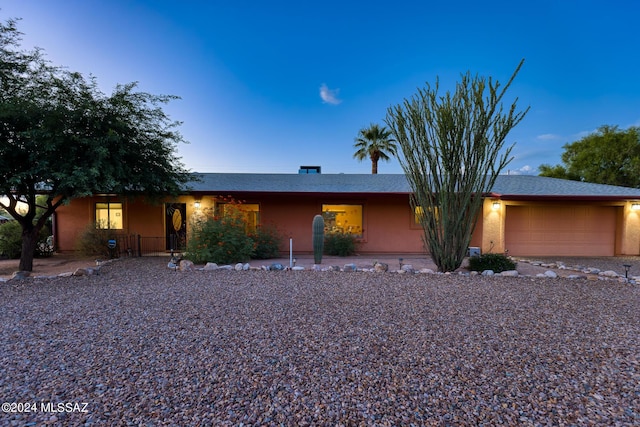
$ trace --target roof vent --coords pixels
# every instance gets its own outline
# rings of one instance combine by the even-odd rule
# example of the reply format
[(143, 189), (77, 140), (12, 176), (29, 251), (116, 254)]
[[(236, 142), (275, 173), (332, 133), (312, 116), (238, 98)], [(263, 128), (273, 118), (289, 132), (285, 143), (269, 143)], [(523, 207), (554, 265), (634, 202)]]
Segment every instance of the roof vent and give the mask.
[(320, 174), (321, 172), (321, 167), (319, 166), (300, 166), (298, 173), (299, 174)]

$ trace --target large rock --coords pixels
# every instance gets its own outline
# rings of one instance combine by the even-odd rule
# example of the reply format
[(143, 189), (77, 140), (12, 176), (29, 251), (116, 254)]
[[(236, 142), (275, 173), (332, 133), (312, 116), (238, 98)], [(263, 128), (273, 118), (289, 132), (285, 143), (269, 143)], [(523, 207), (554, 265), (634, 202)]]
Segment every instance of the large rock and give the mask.
[(188, 260), (181, 260), (179, 263), (179, 269), (182, 271), (193, 271), (194, 269), (194, 264), (192, 261)]
[(203, 270), (208, 271), (216, 270), (218, 269), (218, 265), (216, 263), (208, 262), (207, 262), (203, 268)]
[(401, 270), (407, 273), (414, 273), (415, 271), (412, 265), (410, 264), (404, 264), (406, 265), (402, 265)]
[(351, 264), (345, 264), (343, 268), (343, 271), (346, 272), (353, 272), (357, 271), (357, 268), (355, 264), (353, 263), (349, 263)]
[(618, 274), (614, 271), (610, 270), (606, 270), (599, 273), (601, 275), (610, 278), (614, 278), (618, 277)]
[(515, 277), (519, 275), (519, 274), (517, 270), (507, 270), (500, 273), (498, 274), (501, 276), (511, 277)]
[(73, 276), (90, 276), (96, 274), (96, 270), (95, 270), (92, 268), (78, 268), (74, 271)]
[(11, 279), (20, 280), (24, 279), (30, 276), (31, 273), (28, 271), (17, 271), (12, 274)]
[(273, 271), (282, 271), (284, 270), (284, 266), (282, 264), (278, 263), (274, 263), (270, 265), (270, 270)]
[(381, 263), (377, 262), (374, 266), (374, 271), (377, 272), (387, 272), (389, 268), (387, 263)]

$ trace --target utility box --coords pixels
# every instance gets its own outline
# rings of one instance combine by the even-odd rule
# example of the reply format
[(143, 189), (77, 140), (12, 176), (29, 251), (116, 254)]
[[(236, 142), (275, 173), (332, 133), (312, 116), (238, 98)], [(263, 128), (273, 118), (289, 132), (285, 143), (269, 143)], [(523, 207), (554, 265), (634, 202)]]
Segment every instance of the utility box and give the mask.
[(468, 255), (469, 257), (480, 256), (481, 254), (480, 248), (478, 247), (469, 247), (468, 250)]

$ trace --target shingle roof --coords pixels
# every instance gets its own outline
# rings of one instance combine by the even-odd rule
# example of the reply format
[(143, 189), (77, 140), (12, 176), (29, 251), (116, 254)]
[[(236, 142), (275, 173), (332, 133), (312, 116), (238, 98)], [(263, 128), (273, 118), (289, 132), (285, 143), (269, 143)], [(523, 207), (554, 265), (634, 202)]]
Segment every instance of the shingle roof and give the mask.
[(201, 173), (202, 182), (194, 183), (190, 185), (193, 191), (232, 192), (261, 192), (284, 193), (409, 193), (410, 190), (404, 174), (380, 174), (376, 175), (364, 174), (254, 174), (232, 173)]
[[(241, 173), (203, 173), (199, 175), (203, 181), (189, 183), (191, 191), (198, 192), (225, 193), (261, 193), (351, 193), (355, 194), (382, 193), (409, 194), (411, 190), (404, 174), (263, 174)], [(494, 196), (505, 198), (514, 197), (577, 197), (600, 198), (640, 198), (640, 189), (589, 183), (528, 175), (499, 175), (491, 192)]]

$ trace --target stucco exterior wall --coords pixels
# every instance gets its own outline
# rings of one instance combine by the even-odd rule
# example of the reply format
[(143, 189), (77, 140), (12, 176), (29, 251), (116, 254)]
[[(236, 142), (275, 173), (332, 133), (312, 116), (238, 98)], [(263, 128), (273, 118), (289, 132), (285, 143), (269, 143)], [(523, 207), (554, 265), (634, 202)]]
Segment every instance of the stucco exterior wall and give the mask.
[(294, 251), (308, 253), (313, 252), (311, 226), (314, 215), (321, 214), (323, 204), (354, 204), (363, 206), (363, 236), (358, 246), (358, 251), (370, 253), (391, 253), (395, 252), (422, 253), (421, 228), (412, 226), (411, 210), (407, 195), (385, 195), (373, 196), (297, 195), (291, 196), (273, 195), (269, 196), (259, 195), (243, 195), (242, 200), (248, 203), (258, 203), (260, 207), (260, 217), (263, 225), (274, 224), (280, 230), (284, 238), (281, 248), (282, 251), (289, 251), (289, 238), (293, 239)]
[[(363, 206), (363, 237), (357, 251), (364, 253), (424, 253), (421, 228), (415, 224), (407, 195), (393, 194), (368, 195), (270, 194), (255, 193), (236, 196), (239, 200), (260, 205), (260, 222), (264, 225), (276, 225), (283, 238), (280, 250), (286, 253), (289, 249), (289, 238), (293, 239), (294, 253), (312, 253), (311, 221), (315, 215), (321, 213), (323, 204), (359, 204)], [(124, 218), (122, 234), (150, 237), (165, 237), (164, 203), (150, 204), (142, 199), (132, 201), (97, 196), (72, 200), (68, 205), (60, 206), (55, 215), (55, 237), (58, 250), (73, 251), (80, 232), (95, 220), (95, 202), (122, 201)], [(541, 202), (531, 202), (487, 199), (483, 203), (470, 244), (481, 248), (482, 253), (492, 252), (501, 253), (505, 252), (506, 217), (509, 206), (572, 205), (573, 201)], [(606, 206), (616, 210), (615, 229), (615, 255), (640, 255), (640, 211), (632, 208), (633, 202), (579, 202), (585, 206)], [(213, 208), (215, 195), (204, 194), (193, 196), (185, 196), (165, 201), (185, 203), (187, 218), (187, 233), (191, 218)]]
[(619, 228), (620, 230), (620, 237), (617, 249), (620, 255), (640, 255), (640, 208), (639, 210), (640, 204), (628, 202), (623, 207), (623, 214), (622, 223)]

